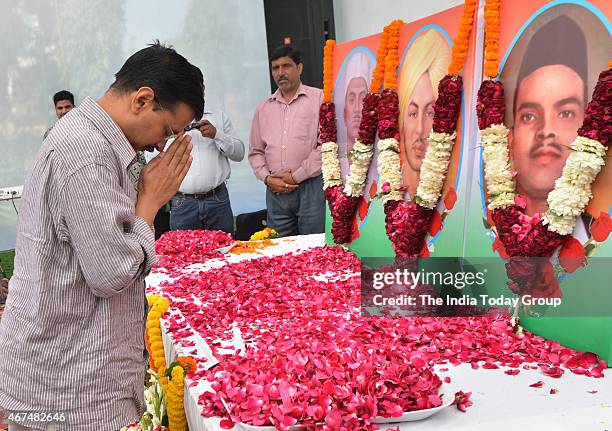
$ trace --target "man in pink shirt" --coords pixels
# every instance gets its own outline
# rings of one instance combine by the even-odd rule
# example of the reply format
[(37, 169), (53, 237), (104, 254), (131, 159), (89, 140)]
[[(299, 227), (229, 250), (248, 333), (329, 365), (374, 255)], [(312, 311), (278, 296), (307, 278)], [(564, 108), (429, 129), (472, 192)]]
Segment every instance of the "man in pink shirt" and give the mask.
[(285, 45), (275, 49), (270, 58), (273, 78), (278, 87), (277, 91), (258, 105), (255, 112), (250, 133), (249, 161), (257, 178), (266, 184), (267, 224), (278, 231), (280, 236), (319, 233), (324, 232), (324, 213), (325, 203), (321, 173), (321, 154), (317, 142), (319, 108), (322, 101), (322, 90), (301, 84), (300, 78), (303, 68), (300, 51), (291, 46)]

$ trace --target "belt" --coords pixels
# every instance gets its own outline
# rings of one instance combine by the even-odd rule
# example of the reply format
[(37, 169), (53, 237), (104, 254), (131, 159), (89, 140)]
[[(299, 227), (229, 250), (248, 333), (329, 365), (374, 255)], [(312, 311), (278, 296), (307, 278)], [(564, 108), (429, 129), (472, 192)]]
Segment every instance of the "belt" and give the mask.
[(204, 200), (205, 200), (213, 196), (217, 193), (223, 191), (226, 187), (225, 183), (223, 183), (218, 186), (212, 190), (209, 191), (205, 193), (196, 193), (192, 194), (177, 192), (177, 196), (183, 197), (187, 199)]

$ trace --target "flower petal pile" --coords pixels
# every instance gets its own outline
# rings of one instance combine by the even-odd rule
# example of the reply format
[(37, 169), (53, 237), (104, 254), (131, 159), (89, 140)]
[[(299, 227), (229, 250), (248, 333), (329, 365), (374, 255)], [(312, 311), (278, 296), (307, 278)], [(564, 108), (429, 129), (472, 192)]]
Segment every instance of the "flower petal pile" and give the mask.
[(161, 258), (154, 267), (154, 271), (167, 271), (180, 268), (192, 263), (201, 263), (208, 259), (223, 256), (223, 254), (214, 250), (230, 245), (234, 242), (232, 236), (227, 233), (222, 231), (200, 230), (177, 230), (165, 232), (157, 241), (155, 246), (156, 252)]
[[(180, 320), (172, 314), (162, 322), (173, 340), (180, 340), (186, 321), (209, 345), (220, 363), (208, 370), (203, 367), (187, 376), (186, 385), (208, 382), (213, 388), (200, 395), (199, 402), (204, 416), (229, 417), (224, 404), (230, 409), (229, 420), (257, 425), (273, 424), (281, 429), (300, 423), (335, 429), (373, 429), (370, 420), (378, 416), (399, 416), (403, 412), (440, 405), (443, 400), (438, 392), (442, 380), (431, 370), (434, 364), (450, 363), (456, 365), (469, 362), (474, 368), (494, 369), (504, 365), (514, 371), (526, 363), (537, 364), (543, 374), (559, 378), (567, 368), (578, 374), (601, 377), (606, 364), (591, 353), (579, 353), (527, 332), (520, 336), (514, 332), (509, 317), (436, 318), (428, 317), (402, 318), (383, 316), (362, 316), (360, 308), (360, 262), (354, 255), (339, 248), (326, 246), (274, 257), (263, 257), (224, 265), (208, 271), (187, 273), (176, 279), (164, 282), (158, 287), (180, 314)], [(465, 394), (457, 403), (462, 410), (470, 405), (469, 394)]]

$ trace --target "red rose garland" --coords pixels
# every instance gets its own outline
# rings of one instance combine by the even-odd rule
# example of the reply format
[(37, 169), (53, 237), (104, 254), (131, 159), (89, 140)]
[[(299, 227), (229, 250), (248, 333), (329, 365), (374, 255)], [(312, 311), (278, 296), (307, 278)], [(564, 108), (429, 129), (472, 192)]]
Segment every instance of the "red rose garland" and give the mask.
[[(351, 167), (347, 184), (342, 184), (337, 151), (338, 147), (336, 143), (337, 137), (335, 109), (331, 97), (333, 85), (331, 77), (331, 61), (335, 42), (328, 41), (325, 48), (324, 75), (329, 76), (324, 82), (324, 91), (325, 99), (320, 109), (320, 128), (319, 143), (322, 147), (324, 190), (332, 218), (332, 235), (336, 244), (345, 244), (351, 242), (353, 235), (353, 221), (364, 191), (365, 179), (354, 174), (354, 166)], [(383, 32), (377, 56), (377, 64), (374, 71), (369, 93), (365, 97), (362, 110), (362, 115), (355, 147), (369, 154), (354, 161), (352, 165), (361, 164), (369, 166), (375, 140), (377, 128), (377, 108), (380, 98), (379, 94), (382, 84), (382, 77), (383, 63), (380, 59), (386, 57), (388, 25)]]
[(598, 141), (608, 149), (612, 143), (612, 69), (610, 69), (601, 72), (597, 83), (593, 93), (591, 102), (587, 106), (582, 126), (578, 131), (578, 135)]
[(335, 142), (337, 139), (337, 132), (335, 120), (336, 119), (335, 110), (335, 105), (330, 102), (325, 102), (320, 106), (319, 119), (320, 128), (319, 133), (319, 144), (323, 145), (322, 144), (326, 142)]
[(463, 81), (461, 75), (455, 76), (447, 75), (439, 82), (438, 91), (439, 96), (434, 105), (434, 116), (432, 130), (437, 133), (442, 133), (451, 134), (455, 132), (460, 111), (461, 105), (461, 96)]
[[(524, 205), (520, 196), (516, 196), (513, 176), (510, 172), (507, 139), (508, 131), (503, 124), (505, 109), (503, 82), (492, 80), (498, 75), (499, 23), (499, 0), (488, 0), (485, 9), (486, 72), (489, 78), (482, 83), (478, 93), (477, 108), (478, 121), (482, 136), (488, 204), (495, 229), (509, 259), (506, 265), (510, 289), (519, 295), (528, 294), (535, 296), (561, 296), (549, 258), (560, 245), (575, 241), (571, 235), (576, 217), (583, 211), (590, 194), (590, 185), (605, 162), (604, 158), (612, 136), (612, 72), (608, 70), (601, 73), (591, 101), (587, 106), (583, 125), (578, 131), (578, 137), (571, 146), (573, 151), (565, 165), (562, 177), (556, 181), (555, 188), (548, 196), (549, 209), (544, 215), (526, 216), (523, 211)], [(584, 251), (581, 246), (578, 256), (560, 256), (561, 263), (567, 271), (571, 272), (584, 264)], [(572, 195), (587, 196), (581, 201), (567, 199)], [(576, 170), (581, 171), (581, 181), (575, 181)], [(574, 184), (588, 184), (586, 190)]]
[[(343, 244), (351, 242), (353, 225), (352, 221), (355, 215), (360, 198), (359, 196), (348, 196), (344, 190), (344, 185), (338, 185), (325, 188), (325, 197), (329, 204), (333, 219), (332, 228), (332, 233), (335, 243), (339, 244)], [(377, 120), (377, 108), (380, 96), (376, 94), (368, 93), (364, 99), (362, 113), (362, 118), (359, 129), (358, 135), (361, 142), (367, 145), (373, 145), (375, 140)], [(332, 111), (334, 117), (333, 124), (334, 129), (333, 133), (336, 134), (334, 105), (331, 102), (329, 107), (324, 110), (329, 118), (329, 112)], [(322, 142), (335, 142), (337, 136), (333, 136), (334, 140), (328, 139)], [(330, 132), (325, 137), (332, 137)], [(326, 127), (331, 130), (331, 126)], [(323, 111), (323, 105), (320, 110)]]
[[(398, 185), (401, 180), (397, 172), (398, 154), (399, 150), (398, 97), (394, 87), (383, 93), (383, 99), (379, 105), (379, 135), (380, 139), (379, 172), (383, 188), (391, 191), (383, 198), (387, 233), (397, 257), (415, 257), (427, 253), (426, 235), (430, 231), (436, 210), (435, 209), (447, 171), (461, 105), (462, 77), (458, 75), (465, 61), (475, 8), (475, 0), (468, 0), (465, 5), (459, 32), (454, 44), (449, 72), (438, 84), (438, 98), (434, 106), (434, 119), (427, 152), (423, 164), (421, 179), (415, 200), (408, 202), (403, 201)], [(389, 50), (389, 55), (397, 55)], [(392, 72), (398, 70), (396, 65)], [(388, 142), (381, 141), (388, 138)]]

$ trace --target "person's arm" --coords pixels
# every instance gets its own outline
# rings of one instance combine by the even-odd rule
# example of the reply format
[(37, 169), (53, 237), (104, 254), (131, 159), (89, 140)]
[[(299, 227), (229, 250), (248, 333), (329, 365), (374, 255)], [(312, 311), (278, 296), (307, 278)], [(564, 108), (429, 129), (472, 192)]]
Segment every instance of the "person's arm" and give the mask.
[(322, 159), (321, 154), (321, 148), (318, 143), (319, 127), (318, 117), (320, 108), (323, 102), (323, 92), (319, 90), (318, 93), (317, 108), (315, 113), (317, 120), (316, 124), (315, 141), (313, 149), (307, 158), (301, 163), (300, 167), (293, 172), (291, 174), (296, 183), (300, 183), (309, 178), (317, 176), (321, 174)]
[(123, 190), (116, 172), (101, 164), (86, 165), (68, 178), (61, 191), (62, 200), (60, 210), (71, 244), (74, 249), (83, 275), (94, 295), (107, 298), (118, 294), (142, 274), (148, 273), (155, 261), (153, 220), (159, 208), (175, 194), (192, 164), (190, 136), (180, 136), (170, 147), (148, 163), (141, 173), (138, 185), (138, 197), (136, 206)]
[(223, 123), (223, 129), (221, 130), (217, 128), (214, 140), (215, 144), (220, 152), (226, 156), (232, 161), (239, 162), (243, 160), (245, 152), (244, 143), (240, 139), (235, 136), (235, 131), (228, 115), (223, 112), (220, 112), (221, 119)]
[(265, 144), (261, 138), (259, 120), (259, 110), (256, 110), (253, 120), (250, 132), (249, 145), (249, 151), (248, 158), (254, 173), (257, 178), (265, 183), (266, 179), (271, 173), (267, 165), (265, 154)]
[(317, 145), (312, 151), (306, 159), (301, 163), (300, 167), (293, 172), (291, 174), (294, 180), (298, 184), (309, 178), (311, 178), (321, 174), (322, 159), (321, 156), (321, 148)]
[(118, 294), (127, 287), (139, 276), (148, 272), (155, 261), (154, 230), (144, 219), (136, 216), (134, 212), (134, 204), (122, 189), (117, 177), (107, 166), (91, 164), (82, 168), (69, 178), (62, 192), (64, 199), (62, 205), (63, 218), (70, 238), (70, 244), (74, 249), (82, 272), (88, 285), (96, 296), (107, 298)]
[(297, 184), (301, 183), (303, 181), (321, 174), (321, 167), (322, 163), (321, 156), (321, 147), (319, 144), (319, 110), (323, 101), (323, 92), (319, 91), (317, 103), (318, 103), (316, 113), (317, 119), (314, 145), (312, 151), (297, 169), (291, 175)]

